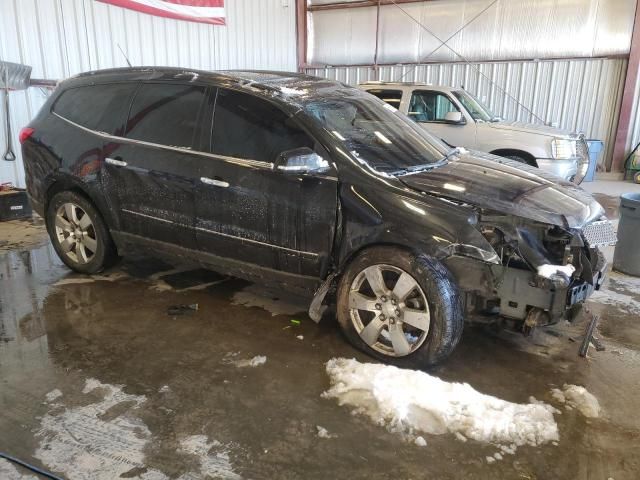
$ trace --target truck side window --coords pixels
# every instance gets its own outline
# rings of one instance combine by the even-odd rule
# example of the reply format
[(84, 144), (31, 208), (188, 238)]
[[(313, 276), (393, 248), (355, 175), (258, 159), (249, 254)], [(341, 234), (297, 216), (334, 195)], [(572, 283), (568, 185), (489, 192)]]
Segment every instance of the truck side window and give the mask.
[(379, 98), (395, 108), (399, 110), (402, 98), (402, 91), (400, 90), (376, 89), (371, 90), (367, 90), (367, 92)]
[(158, 144), (177, 147), (192, 147), (195, 134), (198, 128), (198, 119), (205, 96), (206, 88), (201, 86), (172, 84), (143, 84), (137, 93), (132, 104), (126, 129), (126, 137), (137, 140)]
[(460, 111), (447, 95), (439, 92), (431, 91), (414, 91), (410, 103), (408, 115), (417, 122), (441, 122), (445, 120), (445, 115), (449, 112), (458, 112)]
[(281, 152), (304, 147), (314, 149), (314, 141), (302, 130), (282, 111), (274, 105), (253, 95), (219, 88), (214, 113), (212, 140), (212, 153), (236, 158), (254, 160), (272, 163)]
[(123, 135), (125, 120), (131, 97), (137, 87), (137, 83), (115, 83), (113, 84), (101, 84), (71, 88), (62, 93), (53, 106), (52, 111), (62, 117), (86, 128), (97, 131), (119, 136)]

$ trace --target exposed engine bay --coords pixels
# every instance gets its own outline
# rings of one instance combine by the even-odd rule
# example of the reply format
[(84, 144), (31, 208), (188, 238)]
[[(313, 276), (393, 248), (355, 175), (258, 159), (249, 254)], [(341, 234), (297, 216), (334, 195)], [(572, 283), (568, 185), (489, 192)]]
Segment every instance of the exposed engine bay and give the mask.
[(511, 319), (525, 334), (537, 326), (549, 325), (569, 316), (571, 309), (585, 301), (593, 291), (599, 289), (603, 281), (607, 262), (599, 248), (616, 243), (616, 235), (610, 222), (604, 218), (580, 228), (570, 229), (503, 214), (480, 212), (477, 227), (496, 253), (500, 260), (498, 264), (474, 267), (459, 257), (449, 259), (448, 264), (457, 274), (462, 289), (467, 292), (467, 310), (469, 314), (480, 314), (486, 318), (497, 317)]

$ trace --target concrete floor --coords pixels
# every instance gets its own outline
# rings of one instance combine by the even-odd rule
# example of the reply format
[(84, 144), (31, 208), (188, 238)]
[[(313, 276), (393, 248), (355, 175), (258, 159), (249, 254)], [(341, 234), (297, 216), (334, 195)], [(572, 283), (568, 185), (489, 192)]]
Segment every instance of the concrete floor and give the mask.
[[(0, 450), (45, 468), (67, 479), (166, 478), (345, 479), (349, 478), (390, 479), (637, 479), (640, 475), (640, 325), (640, 280), (613, 273), (605, 291), (598, 293), (589, 308), (603, 315), (599, 335), (607, 351), (591, 351), (588, 359), (577, 357), (578, 342), (586, 321), (537, 332), (531, 339), (482, 327), (467, 327), (461, 344), (446, 364), (430, 372), (448, 381), (467, 382), (479, 391), (513, 402), (526, 403), (531, 395), (551, 404), (550, 388), (568, 383), (584, 386), (597, 397), (603, 410), (600, 418), (587, 419), (572, 409), (556, 416), (560, 434), (559, 444), (519, 448), (516, 454), (490, 464), (484, 459), (495, 452), (495, 446), (457, 439), (452, 435), (426, 436), (427, 447), (419, 447), (320, 395), (330, 386), (323, 364), (332, 357), (354, 357), (362, 361), (374, 361), (349, 346), (329, 317), (318, 326), (306, 317), (304, 300), (201, 270), (181, 270), (151, 259), (129, 259), (102, 275), (84, 277), (70, 273), (57, 258), (38, 222), (0, 223), (0, 239), (8, 240), (0, 253)], [(0, 478), (25, 479), (32, 475), (0, 459)], [(169, 315), (166, 310), (172, 305), (198, 303), (198, 310), (184, 315)], [(615, 216), (617, 199), (604, 193), (598, 196)], [(254, 367), (241, 365), (256, 356), (266, 356), (266, 363)], [(324, 427), (333, 438), (318, 437), (318, 426)]]

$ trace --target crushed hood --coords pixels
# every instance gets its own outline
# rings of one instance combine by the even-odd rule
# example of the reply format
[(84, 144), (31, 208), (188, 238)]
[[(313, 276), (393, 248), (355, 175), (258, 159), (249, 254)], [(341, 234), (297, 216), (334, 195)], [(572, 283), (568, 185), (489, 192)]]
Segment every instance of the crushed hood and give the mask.
[(523, 122), (516, 122), (500, 121), (498, 122), (491, 122), (487, 123), (488, 127), (501, 130), (510, 130), (540, 135), (544, 135), (558, 137), (569, 137), (573, 134), (568, 130), (561, 129), (545, 125), (527, 123)]
[(598, 202), (590, 195), (577, 186), (549, 175), (536, 168), (495, 156), (473, 152), (452, 156), (448, 163), (430, 170), (398, 177), (404, 184), (413, 189), (433, 196), (442, 197), (487, 209), (566, 228), (579, 228), (605, 214)]

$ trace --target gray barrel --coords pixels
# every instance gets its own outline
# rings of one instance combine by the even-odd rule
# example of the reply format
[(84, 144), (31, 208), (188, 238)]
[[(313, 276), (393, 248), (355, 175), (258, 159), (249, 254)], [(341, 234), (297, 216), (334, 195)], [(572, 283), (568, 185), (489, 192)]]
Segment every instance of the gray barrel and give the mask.
[(615, 249), (613, 269), (634, 276), (640, 276), (640, 193), (628, 193), (621, 195), (620, 214), (620, 219), (618, 229), (618, 241)]

